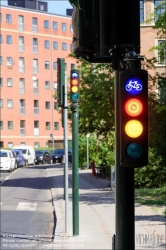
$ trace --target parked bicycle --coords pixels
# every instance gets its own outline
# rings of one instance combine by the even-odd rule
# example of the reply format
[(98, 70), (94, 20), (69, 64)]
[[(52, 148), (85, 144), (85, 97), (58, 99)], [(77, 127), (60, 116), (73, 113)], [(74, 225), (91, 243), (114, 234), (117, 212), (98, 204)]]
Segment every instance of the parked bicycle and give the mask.
[(101, 177), (104, 179), (106, 178), (106, 175), (105, 166), (103, 163), (99, 165), (99, 167), (96, 172), (96, 176)]

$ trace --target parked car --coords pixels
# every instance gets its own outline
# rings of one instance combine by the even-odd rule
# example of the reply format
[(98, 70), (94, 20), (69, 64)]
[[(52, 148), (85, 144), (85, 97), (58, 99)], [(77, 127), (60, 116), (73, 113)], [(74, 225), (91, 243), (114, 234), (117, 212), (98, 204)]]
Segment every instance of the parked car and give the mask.
[[(52, 153), (51, 153), (53, 157), (53, 162), (55, 163), (59, 162), (57, 163), (62, 163), (63, 162), (63, 158), (65, 153), (64, 154), (64, 149), (54, 149), (56, 150), (52, 151)], [(72, 162), (72, 151), (70, 150), (68, 150), (68, 161), (71, 162)]]
[(53, 163), (53, 159), (51, 153), (47, 150), (35, 150), (35, 163), (38, 164), (42, 163), (43, 164), (47, 163), (51, 164)]
[(15, 163), (14, 161), (15, 165), (14, 168), (17, 169), (18, 168), (17, 161), (17, 156), (16, 152), (12, 151), (13, 158), (15, 159)]
[(11, 149), (13, 150), (16, 149), (21, 150), (23, 154), (25, 159), (26, 159), (26, 165), (35, 164), (35, 151), (33, 147), (31, 146), (24, 145), (26, 146), (21, 145), (19, 146), (15, 146)]
[(11, 151), (16, 154), (16, 159), (17, 167), (24, 167), (26, 164), (26, 159), (25, 159), (23, 154), (21, 150), (20, 150), (15, 149)]
[(16, 161), (15, 156), (10, 149), (9, 151), (11, 154), (11, 159), (12, 163), (11, 167), (11, 171), (14, 171), (16, 168)]
[(0, 170), (5, 170), (9, 172), (12, 171), (13, 167), (12, 155), (11, 151), (7, 150), (5, 150), (1, 149), (0, 152)]

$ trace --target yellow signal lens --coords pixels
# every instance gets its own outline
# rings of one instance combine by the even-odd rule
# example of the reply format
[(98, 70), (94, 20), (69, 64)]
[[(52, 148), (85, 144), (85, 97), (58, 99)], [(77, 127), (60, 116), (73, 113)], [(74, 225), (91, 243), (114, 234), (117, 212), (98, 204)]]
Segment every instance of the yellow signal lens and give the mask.
[(72, 79), (71, 84), (73, 85), (77, 85), (78, 84), (78, 80), (76, 79)]
[(77, 93), (78, 91), (78, 87), (76, 86), (72, 86), (71, 90), (73, 93)]
[(130, 120), (125, 126), (125, 131), (128, 136), (132, 138), (136, 138), (140, 136), (141, 135), (143, 131), (143, 127), (141, 123), (137, 120)]
[(125, 105), (125, 109), (126, 113), (130, 116), (134, 116), (133, 117), (137, 116), (141, 114), (143, 109), (143, 105), (142, 105), (141, 101), (140, 101), (137, 99), (133, 99), (135, 98), (128, 100)]

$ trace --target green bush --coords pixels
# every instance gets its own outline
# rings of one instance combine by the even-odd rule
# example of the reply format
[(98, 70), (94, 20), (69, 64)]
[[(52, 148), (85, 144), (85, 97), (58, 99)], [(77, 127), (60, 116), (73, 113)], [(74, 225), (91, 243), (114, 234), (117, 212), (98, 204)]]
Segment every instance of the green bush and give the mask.
[(146, 188), (144, 187), (150, 188), (155, 187), (159, 187), (163, 186), (166, 180), (166, 166), (163, 166), (162, 163), (162, 157), (158, 155), (157, 154), (157, 150), (153, 149), (154, 148), (149, 148), (149, 165), (141, 168), (136, 168), (135, 171), (135, 187), (138, 188)]

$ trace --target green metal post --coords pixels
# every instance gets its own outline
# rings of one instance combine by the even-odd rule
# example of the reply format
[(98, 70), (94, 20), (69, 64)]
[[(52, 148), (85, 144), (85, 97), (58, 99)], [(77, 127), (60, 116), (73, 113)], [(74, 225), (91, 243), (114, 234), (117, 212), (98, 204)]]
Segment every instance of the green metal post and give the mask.
[(79, 234), (79, 188), (78, 169), (79, 165), (78, 148), (78, 103), (74, 103), (71, 107), (72, 111), (72, 173), (73, 171), (72, 180), (72, 190), (73, 208), (73, 234), (74, 236), (78, 236)]

